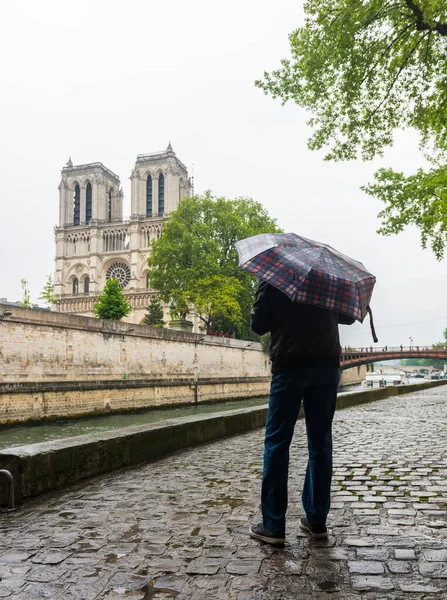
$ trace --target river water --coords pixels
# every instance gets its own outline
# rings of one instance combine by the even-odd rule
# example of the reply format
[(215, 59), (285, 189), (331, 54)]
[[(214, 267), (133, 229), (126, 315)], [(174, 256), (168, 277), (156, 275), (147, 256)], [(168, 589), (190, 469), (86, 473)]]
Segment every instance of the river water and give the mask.
[[(53, 440), (117, 429), (130, 426), (149, 424), (179, 417), (206, 414), (233, 409), (266, 405), (269, 400), (265, 397), (248, 399), (216, 402), (207, 404), (191, 405), (175, 408), (153, 409), (142, 412), (86, 417), (78, 419), (63, 419), (39, 424), (12, 426), (0, 428), (0, 450), (7, 448), (43, 442)], [(340, 388), (338, 392), (353, 392), (366, 389), (360, 384)], [(411, 383), (423, 383), (423, 379), (410, 379)]]
[(78, 419), (65, 419), (39, 424), (12, 426), (0, 428), (0, 450), (11, 447), (32, 444), (41, 442), (110, 430), (131, 426), (149, 424), (174, 418), (186, 416), (192, 416), (211, 413), (240, 408), (266, 405), (268, 400), (264, 397), (260, 397), (242, 400), (223, 401), (206, 404), (192, 405), (175, 408), (153, 409), (142, 412), (86, 417)]

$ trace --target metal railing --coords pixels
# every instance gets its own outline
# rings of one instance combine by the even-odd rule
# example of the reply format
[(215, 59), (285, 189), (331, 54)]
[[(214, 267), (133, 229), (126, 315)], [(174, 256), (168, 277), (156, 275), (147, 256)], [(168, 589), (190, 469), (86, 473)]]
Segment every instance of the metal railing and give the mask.
[(342, 354), (383, 354), (384, 352), (395, 353), (403, 352), (408, 353), (408, 352), (419, 353), (428, 353), (432, 354), (447, 353), (447, 345), (443, 347), (434, 348), (431, 346), (418, 345), (406, 346), (385, 346), (379, 347), (354, 347), (342, 346)]
[(5, 476), (8, 481), (9, 492), (8, 495), (8, 510), (12, 510), (15, 508), (14, 485), (14, 480), (12, 475), (10, 471), (4, 469), (0, 469), (0, 476)]

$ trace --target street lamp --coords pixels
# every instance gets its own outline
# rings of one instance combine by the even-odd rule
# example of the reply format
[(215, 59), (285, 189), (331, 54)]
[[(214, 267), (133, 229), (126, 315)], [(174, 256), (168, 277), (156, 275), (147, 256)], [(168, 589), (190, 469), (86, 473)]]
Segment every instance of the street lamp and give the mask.
[(410, 343), (410, 350), (412, 350), (413, 339), (410, 335), (409, 339)]

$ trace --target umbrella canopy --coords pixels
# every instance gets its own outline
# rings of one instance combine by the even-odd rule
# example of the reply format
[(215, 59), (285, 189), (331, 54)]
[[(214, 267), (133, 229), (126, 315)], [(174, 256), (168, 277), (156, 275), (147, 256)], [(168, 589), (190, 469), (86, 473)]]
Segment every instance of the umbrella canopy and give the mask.
[(350, 316), (362, 323), (369, 309), (369, 305), (376, 278), (366, 270), (362, 263), (350, 258), (329, 246), (291, 233), (285, 234), (261, 234), (236, 242), (236, 247), (239, 257), (239, 266), (274, 286), (289, 296), (292, 301), (314, 305)]

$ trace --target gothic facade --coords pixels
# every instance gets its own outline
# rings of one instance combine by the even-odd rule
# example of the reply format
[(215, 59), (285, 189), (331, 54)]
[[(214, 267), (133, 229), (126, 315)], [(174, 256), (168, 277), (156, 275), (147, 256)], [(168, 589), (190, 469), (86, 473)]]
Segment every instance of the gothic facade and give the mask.
[(131, 219), (123, 221), (123, 195), (119, 177), (99, 162), (79, 165), (73, 165), (71, 158), (62, 170), (62, 177), (59, 187), (59, 225), (55, 227), (56, 250), (55, 281), (56, 302), (53, 310), (93, 317), (92, 309), (108, 278), (114, 277), (119, 280), (132, 307), (132, 313), (124, 320), (134, 323), (141, 323), (151, 296), (156, 293), (151, 287), (146, 259), (149, 255), (151, 241), (160, 237), (162, 227), (182, 199), (190, 195), (191, 187), (186, 166), (178, 159), (170, 144), (165, 151), (138, 155), (131, 176)]

